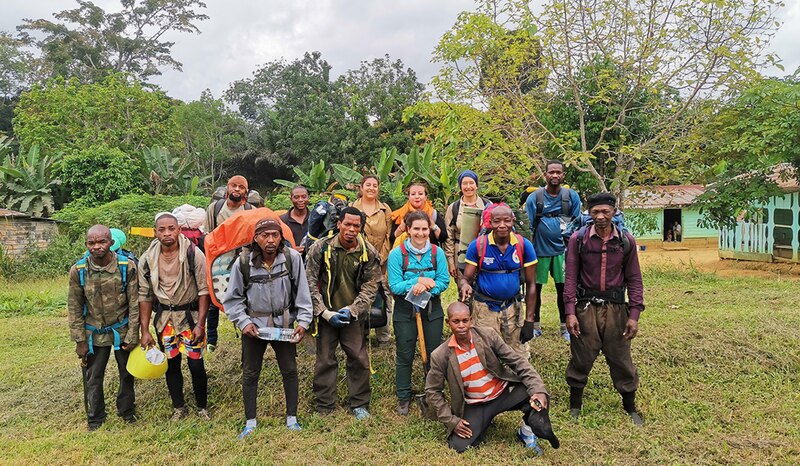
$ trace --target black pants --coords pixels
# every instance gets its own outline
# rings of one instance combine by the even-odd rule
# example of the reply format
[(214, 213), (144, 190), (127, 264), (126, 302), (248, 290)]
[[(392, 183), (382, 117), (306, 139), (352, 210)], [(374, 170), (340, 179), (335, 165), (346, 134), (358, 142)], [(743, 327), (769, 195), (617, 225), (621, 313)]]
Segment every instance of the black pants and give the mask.
[[(105, 409), (104, 388), (103, 390), (105, 372), (112, 348), (111, 346), (94, 346), (94, 355), (87, 355), (87, 366), (83, 368), (85, 408), (89, 426), (99, 426), (106, 420), (107, 414)], [(135, 415), (135, 403), (134, 380), (133, 376), (129, 374), (126, 368), (130, 352), (122, 349), (114, 352), (119, 372), (120, 382), (116, 400), (117, 414), (124, 418), (129, 418)]]
[(510, 383), (499, 397), (489, 402), (465, 405), (463, 419), (467, 421), (472, 432), (472, 436), (468, 438), (461, 438), (453, 431), (448, 439), (449, 447), (462, 454), (469, 446), (477, 446), (484, 440), (486, 432), (492, 421), (498, 414), (509, 411), (519, 410), (526, 414), (532, 409), (530, 405), (530, 397), (522, 383)]
[[(178, 354), (175, 358), (168, 359), (168, 368), (166, 374), (166, 379), (167, 385), (172, 402), (174, 408), (183, 408), (185, 404), (183, 389), (184, 387), (184, 381), (181, 369), (182, 354)], [(208, 396), (208, 380), (203, 359), (195, 359), (187, 358), (187, 362), (191, 376), (196, 403), (198, 409), (206, 409)]]
[[(559, 313), (559, 319), (562, 324), (566, 324), (566, 319), (564, 297), (564, 291), (565, 283), (555, 283), (557, 295), (557, 305)], [(540, 318), (541, 300), (541, 294), (543, 286), (542, 284), (536, 284), (537, 299), (535, 306), (535, 313), (534, 322), (541, 322)]]
[(298, 393), (299, 389), (296, 359), (296, 344), (285, 342), (267, 341), (245, 335), (242, 335), (242, 390), (244, 405), (245, 419), (256, 419), (256, 400), (258, 388), (258, 383), (263, 363), (263, 357), (268, 345), (272, 345), (276, 355), (277, 363), (281, 373), (286, 401), (286, 416), (296, 416), (298, 404)]
[(217, 345), (218, 341), (218, 332), (220, 309), (210, 302), (209, 307), (207, 314), (206, 321), (207, 345)]

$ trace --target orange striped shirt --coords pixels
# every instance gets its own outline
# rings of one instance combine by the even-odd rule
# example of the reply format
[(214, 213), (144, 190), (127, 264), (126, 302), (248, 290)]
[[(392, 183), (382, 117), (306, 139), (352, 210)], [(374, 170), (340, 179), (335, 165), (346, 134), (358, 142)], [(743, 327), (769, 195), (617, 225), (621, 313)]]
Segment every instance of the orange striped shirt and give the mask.
[(495, 399), (503, 392), (507, 385), (506, 381), (496, 377), (484, 367), (478, 356), (472, 339), (470, 339), (470, 345), (468, 349), (463, 349), (456, 343), (455, 336), (451, 336), (449, 346), (454, 349), (458, 360), (464, 387), (465, 401), (468, 404), (482, 403)]

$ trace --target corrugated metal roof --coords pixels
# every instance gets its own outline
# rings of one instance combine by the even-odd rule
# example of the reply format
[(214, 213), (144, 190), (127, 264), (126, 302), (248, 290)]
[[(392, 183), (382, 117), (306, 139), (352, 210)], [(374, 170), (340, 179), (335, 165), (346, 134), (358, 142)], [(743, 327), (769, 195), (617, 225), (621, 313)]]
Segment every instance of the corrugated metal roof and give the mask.
[(0, 209), (0, 216), (7, 217), (29, 217), (29, 215), (24, 213), (7, 209), (1, 208)]
[(625, 198), (630, 208), (649, 209), (658, 209), (674, 207), (684, 207), (692, 204), (698, 196), (704, 193), (705, 189), (703, 185), (667, 185), (663, 186), (638, 186), (629, 188), (625, 193)]
[(35, 221), (45, 221), (49, 222), (62, 223), (63, 221), (48, 218), (32, 216), (26, 213), (16, 211), (4, 208), (0, 208), (0, 217), (11, 218), (28, 218)]

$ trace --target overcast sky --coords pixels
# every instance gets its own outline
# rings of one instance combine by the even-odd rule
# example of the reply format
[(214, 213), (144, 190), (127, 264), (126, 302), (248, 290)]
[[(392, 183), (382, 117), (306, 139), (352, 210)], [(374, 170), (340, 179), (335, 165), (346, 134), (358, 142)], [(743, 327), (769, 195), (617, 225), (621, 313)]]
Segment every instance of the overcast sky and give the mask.
[[(335, 75), (359, 66), (360, 62), (388, 54), (394, 59), (398, 58), (416, 71), (420, 80), (426, 84), (438, 69), (430, 60), (433, 48), (442, 34), (452, 26), (459, 12), (474, 9), (473, 0), (406, 0), (401, 2), (352, 0), (205, 0), (208, 6), (205, 12), (211, 19), (198, 24), (202, 34), (180, 34), (169, 37), (176, 42), (171, 55), (183, 64), (183, 71), (163, 70), (164, 74), (151, 80), (163, 87), (169, 95), (188, 101), (195, 99), (208, 87), (217, 98), (235, 80), (250, 77), (252, 72), (265, 62), (283, 57), (291, 60), (300, 57), (306, 51), (321, 51), (323, 58), (331, 64)], [(785, 0), (786, 6), (779, 14), (779, 19), (785, 23), (772, 42), (771, 50), (782, 58), (786, 73), (777, 69), (765, 70), (768, 75), (792, 74), (800, 65), (800, 0)], [(51, 18), (54, 12), (75, 7), (78, 3), (68, 0), (2, 0), (1, 30), (13, 32), (24, 18)], [(120, 9), (119, 0), (93, 0), (110, 13)]]

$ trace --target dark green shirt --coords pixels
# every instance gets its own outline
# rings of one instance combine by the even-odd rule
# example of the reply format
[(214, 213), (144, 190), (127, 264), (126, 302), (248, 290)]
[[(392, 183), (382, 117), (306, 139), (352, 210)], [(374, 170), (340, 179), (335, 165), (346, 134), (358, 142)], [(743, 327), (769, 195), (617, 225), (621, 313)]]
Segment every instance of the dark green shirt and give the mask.
[(331, 297), (331, 304), (334, 311), (350, 305), (354, 302), (358, 292), (356, 288), (356, 281), (360, 264), (360, 257), (363, 251), (358, 243), (354, 250), (350, 251), (340, 244), (338, 236), (332, 240), (331, 245), (332, 250), (331, 261), (336, 263), (337, 276), (333, 278), (333, 285), (332, 289), (336, 290)]

